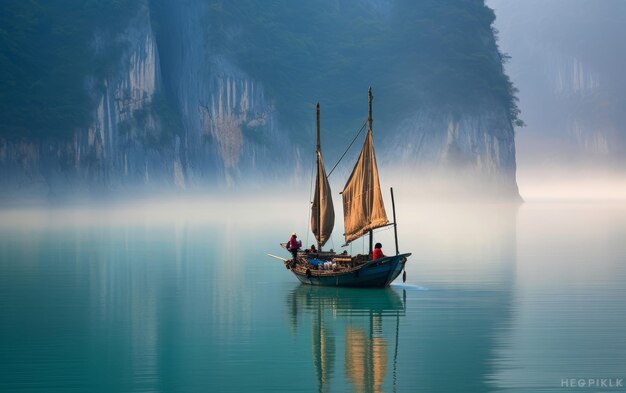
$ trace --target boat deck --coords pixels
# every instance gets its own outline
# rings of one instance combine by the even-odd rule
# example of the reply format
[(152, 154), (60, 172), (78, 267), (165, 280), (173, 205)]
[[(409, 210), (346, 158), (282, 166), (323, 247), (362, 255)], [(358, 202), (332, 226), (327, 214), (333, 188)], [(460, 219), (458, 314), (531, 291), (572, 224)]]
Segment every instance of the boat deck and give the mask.
[[(311, 275), (320, 276), (328, 276), (335, 275), (338, 273), (350, 273), (358, 270), (367, 262), (371, 261), (368, 255), (364, 255), (360, 254), (355, 256), (351, 256), (346, 254), (338, 254), (329, 252), (315, 253), (308, 253), (302, 252), (298, 254), (298, 259), (297, 264), (291, 268), (295, 273), (306, 274), (307, 270), (309, 271)], [(330, 269), (326, 269), (320, 268), (316, 265), (309, 262), (309, 259), (314, 260), (318, 260), (332, 262), (335, 266)], [(292, 263), (290, 261), (286, 263)]]

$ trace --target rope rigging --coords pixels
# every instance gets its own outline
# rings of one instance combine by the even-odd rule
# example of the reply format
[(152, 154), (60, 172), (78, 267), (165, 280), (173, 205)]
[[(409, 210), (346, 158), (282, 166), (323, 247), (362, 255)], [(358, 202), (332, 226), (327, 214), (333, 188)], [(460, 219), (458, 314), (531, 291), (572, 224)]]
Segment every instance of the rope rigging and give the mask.
[(349, 145), (340, 157), (336, 164), (333, 167), (329, 173), (328, 172), (327, 178), (329, 178), (331, 174), (332, 174), (334, 170), (344, 157), (361, 133), (366, 126), (368, 122), (367, 120), (366, 120), (363, 125), (357, 133)]
[(309, 244), (309, 234), (310, 222), (309, 213), (311, 209), (313, 201), (313, 181), (314, 169), (315, 165), (312, 165), (311, 168), (310, 182), (309, 199), (309, 205), (307, 209), (307, 219), (306, 240), (305, 244)]
[[(338, 165), (342, 160), (362, 132), (368, 124), (367, 118), (355, 136), (346, 149), (332, 168), (326, 177), (329, 178)], [(306, 231), (307, 235), (305, 244), (308, 244), (309, 236), (310, 220), (308, 217), (313, 201), (313, 180), (315, 164), (311, 168), (310, 184), (309, 197), (310, 195), (309, 205), (307, 211), (307, 229)], [(333, 242), (334, 247), (334, 243), (331, 236), (331, 242)]]

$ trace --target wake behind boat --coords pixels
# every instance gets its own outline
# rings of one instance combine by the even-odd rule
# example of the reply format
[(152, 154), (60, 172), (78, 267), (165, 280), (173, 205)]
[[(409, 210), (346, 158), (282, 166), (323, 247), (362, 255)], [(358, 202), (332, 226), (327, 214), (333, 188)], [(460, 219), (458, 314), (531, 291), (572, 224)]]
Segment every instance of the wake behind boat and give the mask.
[[(280, 245), (292, 252), (293, 259), (286, 259), (271, 255), (270, 256), (284, 261), (287, 268), (304, 284), (327, 286), (366, 287), (386, 287), (398, 277), (404, 270), (409, 253), (400, 254), (398, 250), (397, 230), (393, 189), (391, 195), (394, 223), (389, 223), (386, 213), (381, 191), (373, 143), (372, 116), (372, 107), (373, 95), (370, 87), (368, 95), (369, 105), (366, 137), (357, 162), (341, 194), (343, 200), (345, 236), (346, 245), (364, 236), (369, 234), (369, 254), (351, 256), (345, 252), (338, 254), (332, 251), (323, 252), (322, 248), (330, 238), (334, 225), (335, 218), (331, 192), (322, 157), (320, 138), (320, 108), (318, 102), (316, 121), (317, 140), (316, 149), (317, 168), (315, 190), (311, 211), (311, 229), (317, 240), (317, 248), (313, 250), (295, 250), (295, 246), (289, 242)], [(379, 251), (373, 249), (373, 230), (393, 224), (396, 253), (392, 256), (385, 256)], [(407, 278), (404, 272), (403, 279)]]

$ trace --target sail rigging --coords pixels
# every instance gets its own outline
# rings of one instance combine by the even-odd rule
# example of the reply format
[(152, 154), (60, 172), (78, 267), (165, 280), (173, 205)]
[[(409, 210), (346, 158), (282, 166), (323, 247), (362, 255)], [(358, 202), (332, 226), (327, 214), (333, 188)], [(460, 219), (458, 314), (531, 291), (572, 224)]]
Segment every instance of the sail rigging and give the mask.
[[(377, 166), (373, 143), (372, 118), (372, 106), (373, 96), (371, 86), (368, 93), (369, 102), (368, 119), (368, 129), (363, 146), (356, 164), (342, 192), (344, 214), (345, 240), (348, 243), (362, 236), (369, 231), (387, 225), (388, 221), (381, 192)], [(372, 248), (372, 237), (370, 232), (370, 253)]]
[[(335, 166), (341, 161), (351, 146), (359, 137), (363, 130), (367, 129), (365, 139), (356, 164), (342, 192), (346, 243), (353, 241), (369, 232), (370, 251), (368, 255), (350, 255), (345, 251), (337, 253), (331, 249), (322, 253), (322, 246), (330, 240), (334, 225), (335, 216), (331, 191), (323, 160), (320, 139), (320, 107), (317, 103), (317, 113), (316, 178), (310, 218), (311, 229), (318, 243), (318, 250), (289, 250), (294, 254), (292, 259), (286, 259), (267, 254), (271, 257), (283, 260), (287, 269), (291, 270), (301, 283), (311, 285), (361, 287), (386, 287), (403, 272), (409, 253), (399, 254), (397, 247), (397, 238), (393, 192), (391, 197), (394, 222), (394, 235), (396, 239), (396, 256), (383, 256), (373, 253), (373, 229), (389, 225), (380, 187), (379, 177), (373, 143), (372, 118), (372, 107), (373, 95), (370, 87), (369, 94), (369, 109), (367, 121), (354, 138)], [(320, 387), (326, 382), (326, 362), (322, 361), (319, 366)], [(285, 249), (288, 245), (281, 243)]]
[(348, 243), (362, 236), (371, 230), (387, 225), (388, 221), (381, 192), (377, 167), (373, 144), (372, 131), (370, 127), (367, 133), (364, 144), (356, 164), (349, 179), (346, 184), (342, 193), (344, 215), (345, 241)]
[(319, 247), (320, 248), (329, 240), (334, 226), (335, 217), (330, 186), (327, 177), (325, 170), (321, 151), (319, 123), (319, 114), (320, 110), (318, 102), (317, 107), (317, 146), (316, 150), (317, 164), (317, 170), (315, 186), (315, 192), (311, 212), (311, 229), (315, 236)]

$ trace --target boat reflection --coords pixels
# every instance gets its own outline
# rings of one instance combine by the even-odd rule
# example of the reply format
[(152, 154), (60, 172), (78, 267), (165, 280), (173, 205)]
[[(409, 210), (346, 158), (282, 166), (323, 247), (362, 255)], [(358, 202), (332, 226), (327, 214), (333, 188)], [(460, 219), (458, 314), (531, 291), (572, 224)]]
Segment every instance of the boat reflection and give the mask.
[[(346, 379), (356, 391), (369, 392), (381, 392), (388, 374), (390, 344), (388, 340), (390, 329), (394, 330), (392, 363), (393, 375), (393, 384), (395, 389), (399, 328), (400, 317), (404, 317), (406, 310), (406, 294), (403, 289), (402, 296), (392, 288), (368, 290), (347, 288), (315, 287), (302, 285), (293, 290), (289, 298), (292, 328), (296, 331), (300, 320), (311, 317), (311, 336), (313, 364), (315, 369), (319, 392), (329, 391), (332, 377), (335, 371), (335, 364), (343, 346), (343, 367)], [(386, 324), (387, 338), (383, 332)]]

